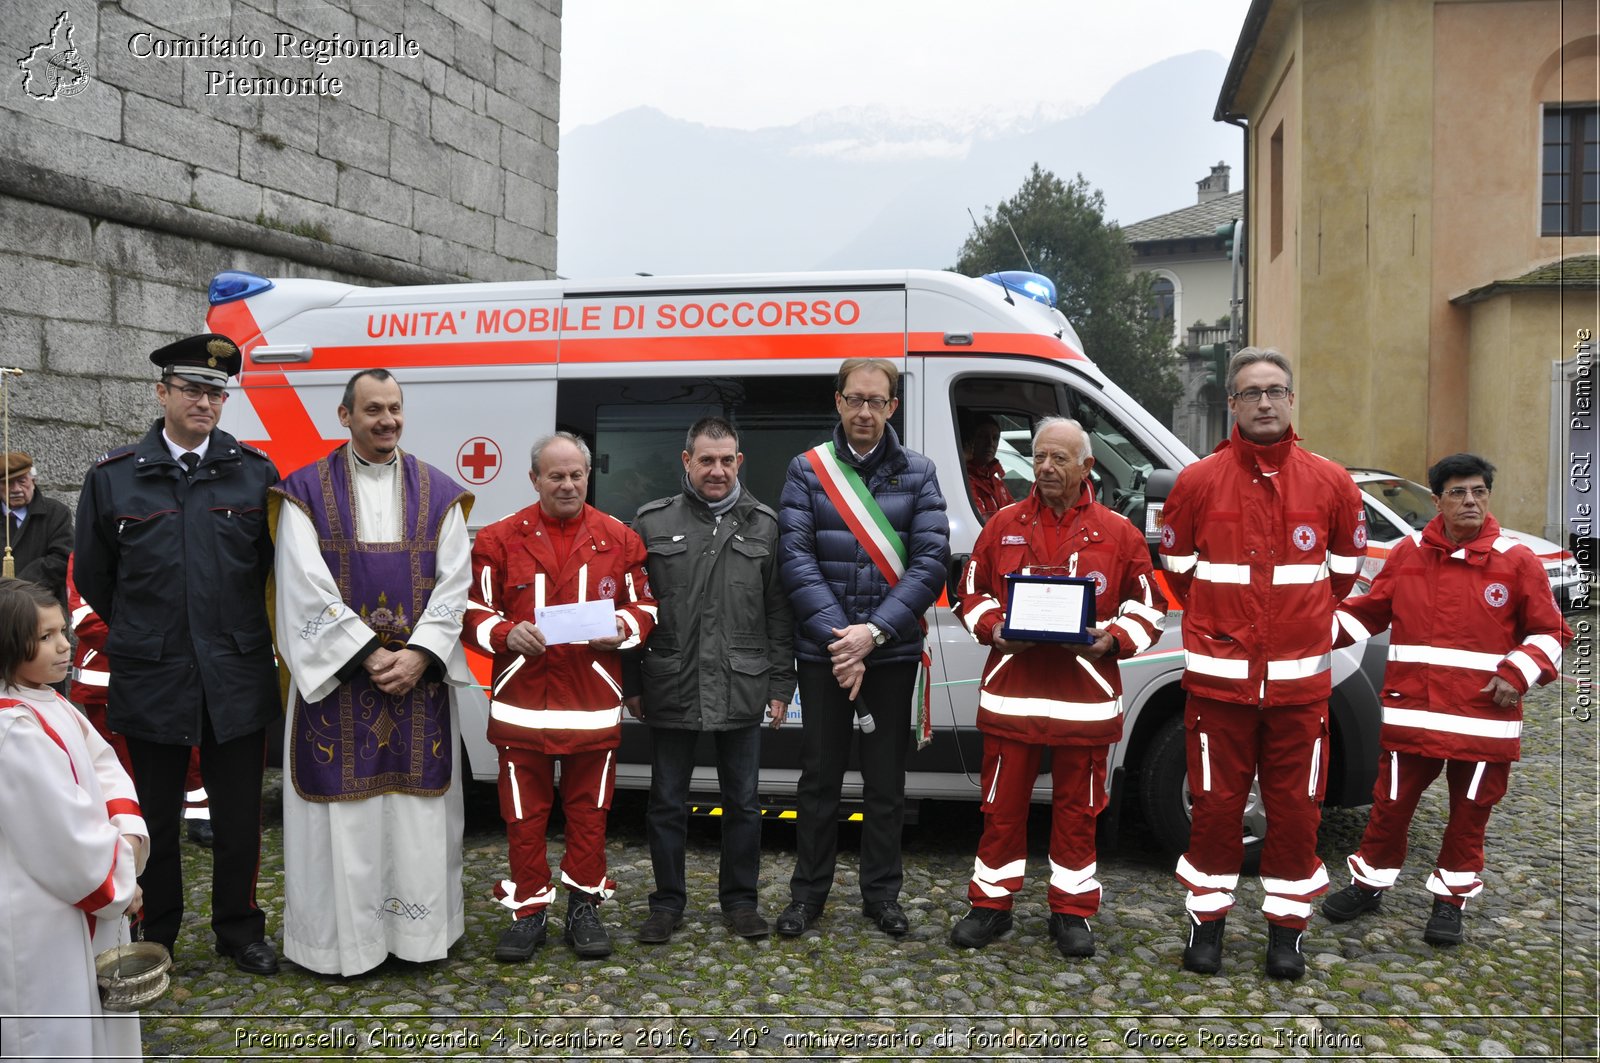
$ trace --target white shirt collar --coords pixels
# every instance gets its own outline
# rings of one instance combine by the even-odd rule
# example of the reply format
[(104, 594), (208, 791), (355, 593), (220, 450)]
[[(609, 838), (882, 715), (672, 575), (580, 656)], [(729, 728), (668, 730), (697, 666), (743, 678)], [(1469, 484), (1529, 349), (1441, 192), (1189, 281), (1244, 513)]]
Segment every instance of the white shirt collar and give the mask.
[(202, 462), (209, 450), (209, 435), (196, 447), (190, 450), (175, 443), (163, 427), (162, 434), (163, 441), (174, 459), (181, 461), (181, 456), (185, 453), (195, 453)]

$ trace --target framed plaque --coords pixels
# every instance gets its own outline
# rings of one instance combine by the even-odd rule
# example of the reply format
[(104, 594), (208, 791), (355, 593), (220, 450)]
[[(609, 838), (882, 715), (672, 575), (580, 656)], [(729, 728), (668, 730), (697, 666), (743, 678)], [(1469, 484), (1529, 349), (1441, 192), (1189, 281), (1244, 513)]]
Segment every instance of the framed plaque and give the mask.
[(1095, 640), (1088, 630), (1094, 623), (1096, 582), (1089, 578), (1047, 575), (1022, 575), (1013, 573), (1006, 576), (1006, 619), (1000, 635), (1007, 640), (1088, 644)]

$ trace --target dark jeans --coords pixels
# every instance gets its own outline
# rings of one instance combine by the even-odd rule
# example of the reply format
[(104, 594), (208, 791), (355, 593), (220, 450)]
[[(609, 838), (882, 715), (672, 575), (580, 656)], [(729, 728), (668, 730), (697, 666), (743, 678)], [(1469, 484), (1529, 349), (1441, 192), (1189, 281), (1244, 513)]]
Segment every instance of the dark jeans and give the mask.
[[(837, 856), (839, 805), (857, 707), (835, 681), (829, 663), (798, 662), (798, 680), (803, 719), (801, 771), (797, 794), (797, 860), (791, 883), (792, 900), (824, 906), (832, 886)], [(901, 836), (904, 815), (905, 769), (910, 739), (911, 701), (918, 661), (869, 666), (856, 701), (875, 718), (875, 731), (859, 735), (859, 760), (863, 783), (864, 820), (861, 837), (859, 885), (864, 902), (897, 900), (902, 885)]]
[[(265, 917), (254, 901), (260, 856), (261, 794), (266, 745), (264, 731), (219, 744), (206, 717), (200, 749), (201, 771), (210, 802), (214, 841), (212, 852), (212, 926), (219, 948), (231, 953), (265, 937)], [(191, 749), (189, 745), (157, 743), (128, 736), (126, 740), (141, 810), (150, 834), (150, 854), (139, 883), (144, 892), (145, 937), (173, 949), (185, 911), (181, 863), (181, 827)]]
[[(715, 743), (717, 771), (723, 811), (719, 895), (723, 912), (756, 907), (761, 851), (761, 818), (758, 792), (760, 724), (710, 734)], [(697, 744), (702, 732), (694, 730), (652, 727), (652, 779), (647, 816), (648, 834), (656, 888), (649, 898), (649, 908), (681, 913), (686, 905), (685, 849), (689, 811), (688, 803)]]

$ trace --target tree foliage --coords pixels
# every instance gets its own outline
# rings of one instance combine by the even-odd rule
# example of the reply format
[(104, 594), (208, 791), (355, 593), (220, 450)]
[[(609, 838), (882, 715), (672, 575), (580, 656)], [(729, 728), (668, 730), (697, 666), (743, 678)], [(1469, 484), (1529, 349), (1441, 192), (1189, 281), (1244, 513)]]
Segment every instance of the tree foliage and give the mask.
[(1016, 243), (1020, 240), (1034, 271), (1049, 277), (1057, 286), (1058, 308), (1074, 326), (1084, 344), (1085, 352), (1106, 374), (1163, 423), (1171, 425), (1172, 406), (1181, 392), (1173, 350), (1171, 322), (1151, 318), (1151, 274), (1130, 272), (1133, 256), (1117, 224), (1105, 222), (1103, 194), (1091, 188), (1080, 173), (1069, 185), (1035, 163), (1018, 193), (989, 212), (961, 249), (955, 271), (972, 277), (999, 270), (1028, 268)]

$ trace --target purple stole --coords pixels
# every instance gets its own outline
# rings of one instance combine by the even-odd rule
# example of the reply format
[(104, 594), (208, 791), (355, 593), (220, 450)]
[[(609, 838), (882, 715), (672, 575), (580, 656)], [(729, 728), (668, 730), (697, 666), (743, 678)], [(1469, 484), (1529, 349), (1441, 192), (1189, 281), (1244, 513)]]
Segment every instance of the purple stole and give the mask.
[[(455, 743), (450, 724), (448, 692), (444, 683), (421, 681), (409, 694), (396, 698), (377, 689), (362, 669), (326, 698), (309, 705), (295, 689), (293, 701), (294, 724), (289, 744), (290, 774), (299, 796), (313, 802), (357, 800), (388, 792), (438, 797), (449, 788)], [(435, 579), (439, 530), (451, 505), (470, 496), (447, 475), (403, 452), (401, 485), (402, 539), (397, 542), (357, 542), (353, 496), (344, 446), (285, 478), (274, 490), (307, 515), (317, 532), (321, 554), (346, 606), (355, 610), (388, 650), (404, 649), (416, 619), (426, 610)], [(298, 633), (305, 639), (316, 635), (316, 619)]]

